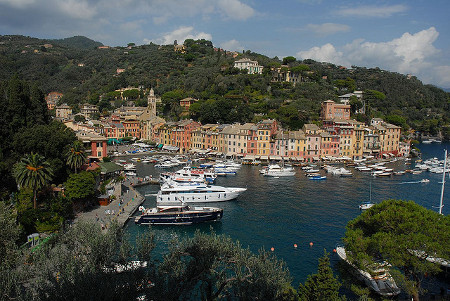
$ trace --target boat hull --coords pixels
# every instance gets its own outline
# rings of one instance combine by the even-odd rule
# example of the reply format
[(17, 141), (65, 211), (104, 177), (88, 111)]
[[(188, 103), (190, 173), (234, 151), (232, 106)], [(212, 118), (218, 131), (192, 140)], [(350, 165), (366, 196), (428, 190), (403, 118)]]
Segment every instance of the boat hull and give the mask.
[(400, 291), (393, 279), (389, 277), (388, 279), (376, 279), (371, 276), (368, 272), (360, 269), (348, 261), (344, 247), (337, 247), (336, 252), (341, 260), (343, 260), (350, 268), (350, 272), (359, 280), (364, 282), (368, 287), (378, 294), (387, 297), (399, 295)]
[(218, 221), (222, 218), (223, 214), (223, 209), (213, 211), (209, 212), (195, 212), (173, 213), (152, 213), (144, 214), (135, 218), (135, 224), (150, 225), (187, 225), (207, 222), (211, 222)]
[(203, 203), (218, 202), (229, 201), (237, 198), (242, 192), (246, 191), (246, 188), (235, 188), (231, 189), (227, 188), (220, 192), (215, 191), (213, 192), (208, 192), (208, 190), (202, 190), (195, 191), (195, 187), (191, 190), (169, 193), (166, 194), (160, 191), (157, 195), (157, 200), (158, 204), (170, 204), (181, 201), (187, 203)]

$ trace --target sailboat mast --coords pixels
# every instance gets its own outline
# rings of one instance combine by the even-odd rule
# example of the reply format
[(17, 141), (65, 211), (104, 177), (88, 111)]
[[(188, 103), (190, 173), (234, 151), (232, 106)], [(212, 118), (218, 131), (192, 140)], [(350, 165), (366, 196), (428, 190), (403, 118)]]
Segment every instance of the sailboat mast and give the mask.
[(447, 150), (445, 150), (444, 163), (443, 175), (442, 182), (441, 196), (440, 201), (439, 210), (439, 214), (442, 214), (443, 202), (444, 193), (445, 181), (446, 168), (447, 158)]

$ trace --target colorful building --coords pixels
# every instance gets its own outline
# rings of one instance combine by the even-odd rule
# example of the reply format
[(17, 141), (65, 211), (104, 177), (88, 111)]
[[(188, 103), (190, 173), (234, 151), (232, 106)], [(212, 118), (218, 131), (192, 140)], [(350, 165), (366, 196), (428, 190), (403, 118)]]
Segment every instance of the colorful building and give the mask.
[(327, 120), (336, 118), (341, 119), (348, 120), (350, 119), (350, 115), (351, 109), (350, 105), (342, 104), (338, 104), (331, 100), (327, 100), (322, 103), (321, 115), (322, 119), (323, 120)]
[(170, 145), (178, 147), (181, 153), (187, 152), (191, 147), (191, 142), (192, 132), (201, 126), (201, 124), (195, 121), (191, 120), (185, 120), (178, 122), (174, 125), (172, 129)]
[(304, 157), (307, 162), (311, 162), (320, 160), (320, 156), (321, 150), (320, 152), (321, 142), (321, 133), (322, 131), (317, 125), (313, 124), (305, 124), (303, 127), (303, 131), (305, 132), (306, 138), (306, 152)]
[(92, 153), (87, 157), (89, 158), (102, 159), (102, 158), (107, 156), (107, 138), (103, 136), (99, 135), (95, 133), (83, 131), (77, 131), (76, 134), (78, 140), (82, 141), (84, 145), (85, 145), (90, 149), (90, 153)]
[(72, 114), (72, 108), (66, 104), (61, 104), (63, 105), (57, 106), (55, 108), (55, 117), (61, 119), (67, 120), (71, 118)]

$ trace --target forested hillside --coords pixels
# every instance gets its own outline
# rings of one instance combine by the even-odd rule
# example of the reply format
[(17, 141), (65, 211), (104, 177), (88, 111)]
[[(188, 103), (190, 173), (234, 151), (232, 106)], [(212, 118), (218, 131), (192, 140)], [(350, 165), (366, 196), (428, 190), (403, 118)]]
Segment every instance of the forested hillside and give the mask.
[[(175, 120), (180, 118), (181, 109), (177, 101), (185, 97), (193, 97), (200, 100), (191, 107), (190, 115), (182, 115), (204, 122), (245, 122), (269, 117), (279, 119), (287, 129), (297, 129), (307, 122), (318, 122), (321, 102), (328, 99), (338, 100), (338, 96), (356, 90), (364, 90), (368, 107), (365, 115), (354, 115), (359, 120), (367, 120), (372, 117), (381, 117), (406, 129), (410, 128), (434, 135), (442, 132), (448, 139), (449, 109), (449, 93), (431, 85), (424, 85), (417, 78), (374, 68), (354, 67), (350, 69), (310, 60), (298, 61), (293, 57), (273, 58), (247, 51), (234, 58), (231, 52), (215, 49), (209, 40), (185, 40), (185, 53), (174, 51), (174, 45), (161, 46), (154, 44), (137, 46), (98, 48), (101, 44), (83, 37), (76, 37), (60, 40), (43, 40), (20, 36), (0, 36), (0, 81), (6, 81), (16, 74), (22, 79), (36, 82), (44, 92), (57, 91), (64, 93), (63, 101), (74, 107), (85, 102), (99, 105), (102, 111), (113, 109), (109, 101), (114, 90), (129, 86), (153, 87), (156, 94), (162, 97), (163, 102), (159, 110), (167, 119)], [(250, 75), (232, 67), (234, 61), (244, 57), (256, 60), (265, 67), (262, 75)], [(284, 68), (300, 75), (301, 80), (298, 84), (272, 82), (271, 68), (277, 68), (283, 64), (289, 66)], [(358, 108), (359, 103), (353, 103), (354, 109)], [(116, 69), (125, 69), (121, 74)], [(100, 94), (104, 96), (100, 102)]]

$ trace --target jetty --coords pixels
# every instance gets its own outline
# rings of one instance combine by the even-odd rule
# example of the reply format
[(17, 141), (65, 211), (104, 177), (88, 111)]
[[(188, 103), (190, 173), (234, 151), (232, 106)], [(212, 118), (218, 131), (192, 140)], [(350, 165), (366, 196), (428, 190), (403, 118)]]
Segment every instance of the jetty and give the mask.
[[(122, 193), (120, 199), (115, 199), (105, 206), (99, 206), (92, 210), (87, 212), (83, 212), (78, 215), (75, 221), (88, 221), (98, 223), (105, 232), (113, 222), (118, 223), (120, 227), (123, 227), (136, 211), (140, 205), (144, 202), (145, 198), (135, 189), (136, 183), (131, 179), (127, 179), (122, 184)], [(150, 184), (150, 180), (139, 184), (142, 185)]]

